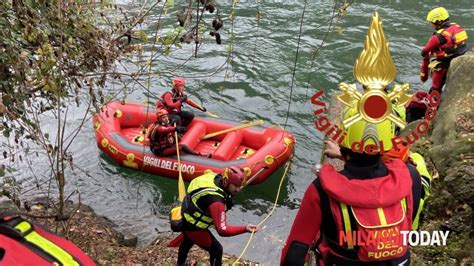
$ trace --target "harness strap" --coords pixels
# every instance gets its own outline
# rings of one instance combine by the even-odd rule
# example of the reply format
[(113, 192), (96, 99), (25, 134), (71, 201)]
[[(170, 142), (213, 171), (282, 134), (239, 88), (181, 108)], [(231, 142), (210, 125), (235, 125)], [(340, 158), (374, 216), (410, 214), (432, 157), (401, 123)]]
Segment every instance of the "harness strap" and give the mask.
[[(349, 213), (347, 205), (341, 202), (340, 204), (343, 222), (344, 228), (345, 233), (346, 231), (346, 236), (352, 235), (351, 222), (350, 223)], [(353, 249), (355, 240), (351, 238), (350, 241), (347, 242), (348, 248), (349, 249)]]
[(199, 227), (198, 224), (200, 223), (205, 224), (206, 228), (210, 227), (212, 224), (212, 222), (205, 221), (205, 220), (201, 218), (205, 215), (203, 213), (196, 211), (191, 215), (187, 213), (183, 214), (186, 216), (184, 217), (188, 216), (188, 220), (190, 218), (194, 220), (195, 221), (191, 224), (197, 227)]
[(208, 228), (213, 225), (212, 217), (206, 215), (205, 210), (202, 210), (198, 205), (198, 201), (201, 197), (200, 195), (202, 194), (219, 196), (225, 199), (225, 196), (221, 194), (224, 193), (218, 188), (206, 187), (202, 187), (192, 191), (188, 193), (185, 200), (186, 206), (184, 209), (184, 215), (187, 221), (193, 225), (200, 228)]
[[(332, 214), (329, 197), (322, 187), (318, 178), (313, 183), (317, 190), (320, 198), (321, 206), (322, 219), (321, 226), (321, 238), (324, 238), (324, 242), (329, 246), (332, 252), (344, 257), (348, 259), (358, 260), (358, 247), (354, 246), (350, 249), (343, 247), (338, 244), (338, 231), (336, 227), (336, 223)], [(351, 237), (352, 237), (351, 227), (352, 228), (358, 229), (355, 223), (355, 219), (352, 214), (353, 213), (347, 211), (348, 223), (344, 231), (345, 233), (348, 227)], [(356, 240), (354, 238), (352, 244), (354, 244)], [(344, 220), (343, 225), (347, 224)], [(316, 242), (320, 242), (320, 238), (319, 240)], [(341, 212), (343, 210), (340, 208)]]
[(322, 221), (321, 224), (321, 232), (324, 232), (325, 237), (327, 238), (336, 239), (337, 237), (337, 230), (335, 224), (336, 224), (333, 215), (327, 215), (332, 213), (331, 212), (329, 200), (327, 193), (323, 190), (320, 182), (319, 179), (313, 180), (313, 184), (316, 188), (318, 192), (321, 204)]

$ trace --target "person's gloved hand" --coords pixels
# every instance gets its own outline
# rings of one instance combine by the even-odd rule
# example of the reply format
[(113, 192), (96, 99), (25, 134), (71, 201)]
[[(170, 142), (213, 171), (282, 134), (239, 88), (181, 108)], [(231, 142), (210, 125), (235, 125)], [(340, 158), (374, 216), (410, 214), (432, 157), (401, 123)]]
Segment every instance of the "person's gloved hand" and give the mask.
[(420, 79), (423, 83), (427, 81), (429, 74), (428, 76), (428, 72), (421, 72), (420, 70)]
[(186, 130), (186, 128), (181, 126), (177, 126), (176, 128), (176, 132), (180, 134), (184, 134)]
[(202, 111), (205, 112), (207, 112), (207, 109), (204, 107), (202, 107)]
[(422, 82), (426, 82), (429, 76), (429, 61), (424, 60), (421, 65), (420, 68), (420, 79)]
[(335, 142), (331, 141), (325, 141), (326, 147), (324, 151), (324, 155), (325, 155), (329, 158), (336, 158), (340, 159), (342, 158), (342, 154), (341, 154), (339, 145)]
[(186, 102), (188, 98), (189, 97), (185, 94), (184, 93), (181, 97), (181, 102)]
[(259, 231), (258, 230), (258, 226), (257, 225), (249, 224), (247, 225), (246, 226), (246, 231), (250, 233), (255, 232)]

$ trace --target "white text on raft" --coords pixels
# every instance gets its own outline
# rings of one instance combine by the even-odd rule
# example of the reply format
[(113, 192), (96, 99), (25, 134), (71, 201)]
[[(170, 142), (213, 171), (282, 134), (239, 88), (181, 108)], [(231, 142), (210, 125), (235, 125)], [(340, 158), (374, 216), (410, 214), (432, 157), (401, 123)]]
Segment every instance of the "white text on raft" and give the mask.
[[(178, 171), (178, 162), (173, 162), (168, 160), (164, 160), (164, 159), (147, 156), (145, 156), (144, 159), (144, 166), (148, 165), (160, 168), (174, 171)], [(195, 170), (195, 166), (193, 165), (189, 165), (181, 163), (181, 171), (190, 174), (194, 174)]]

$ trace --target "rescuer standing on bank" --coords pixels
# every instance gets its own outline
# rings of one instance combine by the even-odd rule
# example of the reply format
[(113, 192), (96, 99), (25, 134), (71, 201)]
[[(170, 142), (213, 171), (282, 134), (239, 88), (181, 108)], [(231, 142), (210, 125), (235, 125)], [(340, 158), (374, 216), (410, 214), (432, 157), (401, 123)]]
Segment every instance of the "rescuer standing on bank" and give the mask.
[(432, 72), (432, 85), (430, 91), (436, 90), (441, 94), (443, 85), (445, 84), (447, 73), (451, 60), (466, 53), (468, 49), (466, 42), (468, 38), (466, 31), (460, 26), (449, 21), (449, 14), (447, 10), (441, 6), (430, 11), (427, 16), (426, 20), (430, 22), (435, 31), (422, 50), (421, 54), (423, 58), (420, 71), (420, 78), (423, 83), (428, 79), (430, 68)]
[(194, 179), (189, 185), (187, 191), (187, 195), (182, 206), (182, 211), (184, 218), (182, 233), (184, 238), (179, 247), (178, 259), (177, 265), (185, 265), (188, 252), (194, 244), (195, 244), (209, 252), (210, 258), (210, 266), (222, 265), (222, 260), (223, 250), (222, 246), (209, 230), (210, 227), (214, 227), (220, 236), (227, 237), (257, 231), (257, 226), (252, 224), (235, 226), (227, 224), (226, 211), (232, 207), (232, 197), (236, 195), (240, 192), (245, 176), (243, 170), (235, 166), (228, 167), (224, 175), (212, 173), (205, 174)]

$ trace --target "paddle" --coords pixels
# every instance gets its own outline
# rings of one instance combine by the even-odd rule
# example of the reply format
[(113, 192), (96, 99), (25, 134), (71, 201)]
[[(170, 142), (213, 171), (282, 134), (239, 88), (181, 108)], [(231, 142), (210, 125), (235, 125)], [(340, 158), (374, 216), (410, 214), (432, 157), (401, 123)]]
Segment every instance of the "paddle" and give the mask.
[[(196, 106), (201, 110), (205, 110), (204, 109), (201, 105), (198, 104), (194, 101), (188, 98), (187, 100), (192, 104)], [(206, 110), (206, 112), (205, 113), (211, 117), (215, 118), (219, 118), (219, 116), (210, 112)]]
[[(178, 197), (179, 205), (181, 205), (186, 195), (184, 182), (182, 176), (182, 174), (180, 156), (178, 140), (178, 135), (176, 131), (175, 132), (176, 151), (178, 163), (178, 171), (179, 175), (178, 186)], [(184, 239), (184, 235), (180, 233), (176, 238), (169, 242), (168, 247), (178, 247)], [(174, 218), (182, 217), (179, 213), (182, 213), (181, 212), (181, 207), (179, 206), (175, 206), (171, 211), (171, 215), (170, 220), (172, 224), (171, 226), (173, 231), (174, 231), (173, 226), (173, 217), (174, 215), (178, 216)], [(176, 123), (174, 125), (176, 128)], [(173, 212), (178, 212), (178, 213), (178, 214)], [(181, 219), (183, 218), (178, 218)]]
[(218, 135), (241, 129), (242, 129), (258, 125), (261, 125), (265, 122), (261, 120), (255, 120), (257, 121), (250, 122), (246, 124), (226, 129), (208, 134), (203, 137), (202, 140), (208, 139)]
[[(185, 187), (182, 175), (181, 166), (180, 156), (178, 140), (178, 135), (176, 130), (175, 132), (176, 151), (177, 152), (178, 168), (179, 177), (178, 184), (178, 198), (179, 202), (182, 202), (186, 194), (185, 189)], [(176, 124), (173, 125), (176, 127)]]

